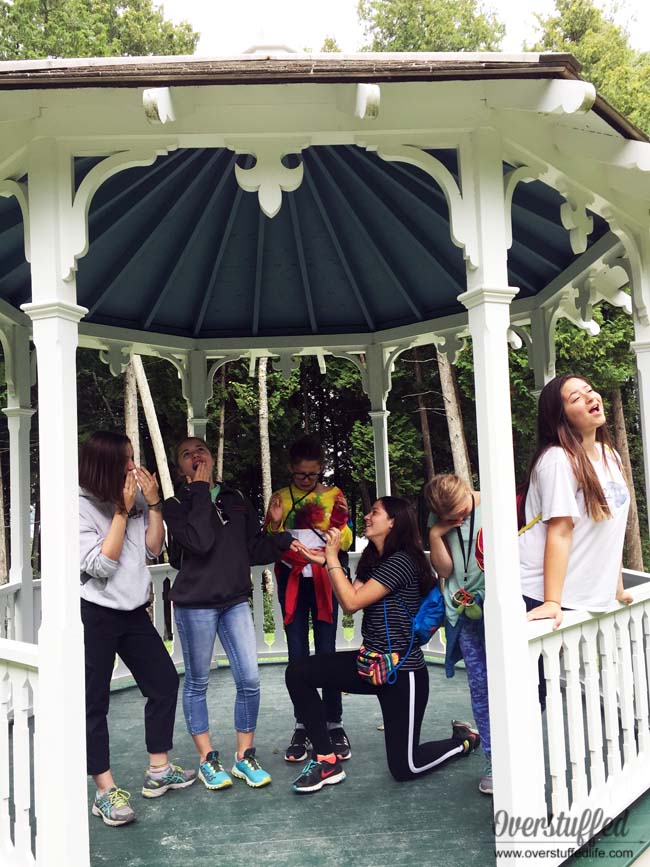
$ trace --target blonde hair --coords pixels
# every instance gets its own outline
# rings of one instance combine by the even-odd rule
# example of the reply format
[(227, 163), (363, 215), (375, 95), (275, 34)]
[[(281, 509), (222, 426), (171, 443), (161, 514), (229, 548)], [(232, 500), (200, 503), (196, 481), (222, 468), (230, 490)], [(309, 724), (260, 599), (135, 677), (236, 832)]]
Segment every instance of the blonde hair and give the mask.
[(460, 505), (463, 498), (473, 493), (468, 484), (457, 476), (452, 474), (440, 474), (433, 477), (426, 485), (424, 489), (425, 502), (438, 517), (443, 517), (451, 512)]

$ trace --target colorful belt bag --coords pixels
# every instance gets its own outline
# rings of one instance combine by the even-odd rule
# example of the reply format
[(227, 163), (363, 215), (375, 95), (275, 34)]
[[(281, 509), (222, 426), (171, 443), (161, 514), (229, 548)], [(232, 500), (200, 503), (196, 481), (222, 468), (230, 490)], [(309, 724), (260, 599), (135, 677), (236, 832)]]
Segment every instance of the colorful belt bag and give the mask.
[(374, 686), (393, 685), (396, 681), (398, 671), (410, 654), (413, 647), (415, 635), (415, 620), (410, 613), (407, 607), (399, 595), (394, 595), (406, 612), (411, 622), (411, 635), (409, 647), (405, 655), (401, 659), (398, 653), (392, 651), (388, 625), (386, 599), (384, 599), (384, 616), (388, 646), (388, 653), (370, 650), (363, 645), (359, 648), (356, 661), (358, 675)]

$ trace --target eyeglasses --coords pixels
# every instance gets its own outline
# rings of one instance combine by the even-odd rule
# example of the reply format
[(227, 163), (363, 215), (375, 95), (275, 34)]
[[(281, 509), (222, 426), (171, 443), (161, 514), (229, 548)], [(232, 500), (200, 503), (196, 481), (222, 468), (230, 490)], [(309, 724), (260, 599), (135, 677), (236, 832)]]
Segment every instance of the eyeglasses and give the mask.
[(303, 480), (308, 480), (312, 481), (317, 479), (320, 477), (321, 473), (318, 472), (314, 473), (296, 472), (291, 473), (292, 478)]

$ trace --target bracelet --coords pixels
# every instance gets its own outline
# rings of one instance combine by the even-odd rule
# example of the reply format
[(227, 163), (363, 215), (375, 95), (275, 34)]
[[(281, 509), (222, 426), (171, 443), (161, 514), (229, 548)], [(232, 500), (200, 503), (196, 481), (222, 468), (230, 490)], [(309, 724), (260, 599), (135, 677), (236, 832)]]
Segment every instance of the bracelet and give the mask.
[(560, 602), (556, 600), (549, 599), (545, 599), (544, 602), (544, 604), (548, 603), (548, 602), (560, 605), (561, 607), (561, 602)]
[(332, 570), (336, 569), (340, 569), (345, 572), (345, 568), (340, 565), (335, 565), (337, 566), (326, 566), (326, 569), (330, 574)]
[(162, 501), (160, 498), (158, 501), (153, 504), (147, 504), (150, 511), (151, 510), (160, 511), (162, 507)]

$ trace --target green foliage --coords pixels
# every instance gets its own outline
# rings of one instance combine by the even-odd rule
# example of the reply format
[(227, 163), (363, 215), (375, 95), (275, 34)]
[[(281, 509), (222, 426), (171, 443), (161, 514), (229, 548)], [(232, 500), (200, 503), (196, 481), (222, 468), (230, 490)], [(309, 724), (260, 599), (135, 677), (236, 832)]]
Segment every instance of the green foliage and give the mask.
[(88, 57), (192, 54), (196, 47), (199, 36), (186, 21), (177, 25), (164, 19), (162, 6), (155, 6), (151, 0), (40, 0), (0, 0), (0, 58), (4, 60), (32, 59), (50, 57)]
[(555, 0), (555, 11), (548, 16), (536, 15), (541, 36), (531, 50), (570, 52), (583, 64), (582, 75), (594, 84), (599, 92), (619, 110), (646, 132), (650, 132), (650, 53), (636, 52), (630, 47), (627, 30), (614, 21), (614, 10), (604, 11), (597, 7), (592, 0)]
[(492, 51), (498, 50), (505, 33), (505, 28), (492, 11), (484, 9), (479, 0), (359, 0), (358, 17), (363, 24), (368, 42), (364, 49), (372, 51), (427, 51), (431, 52)]
[(322, 45), (321, 50), (322, 53), (333, 53), (342, 52), (335, 38), (331, 36), (326, 36)]

